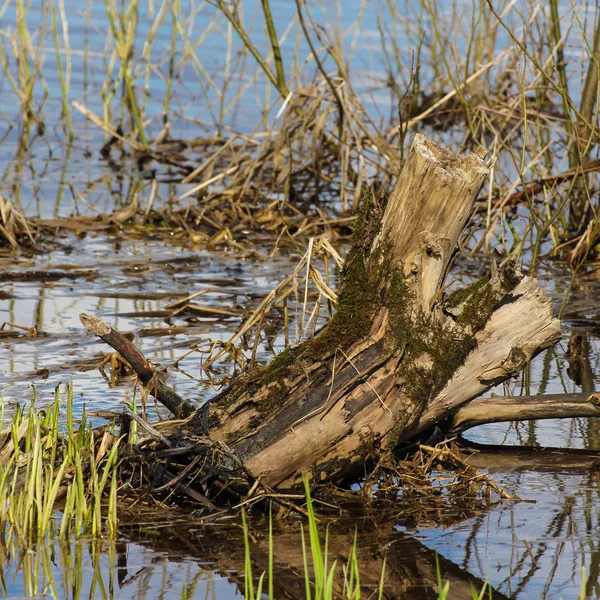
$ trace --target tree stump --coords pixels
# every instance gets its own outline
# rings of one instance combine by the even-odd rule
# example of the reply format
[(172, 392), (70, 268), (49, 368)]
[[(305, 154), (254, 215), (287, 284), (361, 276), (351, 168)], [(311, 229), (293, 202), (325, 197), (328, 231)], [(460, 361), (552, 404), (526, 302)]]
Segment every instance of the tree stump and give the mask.
[(318, 480), (340, 480), (363, 466), (364, 462), (442, 420), (490, 387), (518, 373), (535, 354), (556, 342), (560, 324), (553, 319), (550, 303), (534, 279), (523, 275), (512, 265), (501, 271), (494, 266), (489, 276), (458, 292), (443, 296), (443, 286), (453, 254), (472, 212), (474, 203), (489, 171), (480, 155), (460, 157), (417, 134), (400, 177), (384, 208), (369, 192), (363, 200), (350, 251), (341, 278), (337, 312), (319, 336), (281, 354), (265, 368), (246, 375), (209, 404), (210, 437), (225, 440), (252, 473), (273, 488), (292, 487), (303, 472)]
[(552, 317), (551, 304), (534, 278), (525, 275), (511, 262), (501, 268), (492, 262), (489, 275), (462, 290), (446, 293), (443, 285), (489, 168), (479, 154), (461, 157), (417, 134), (398, 182), (388, 199), (379, 199), (367, 191), (358, 216), (352, 243), (340, 280), (337, 311), (317, 337), (284, 351), (267, 366), (246, 372), (198, 411), (206, 434), (215, 442), (222, 442), (236, 454), (246, 470), (266, 485), (280, 490), (296, 486), (304, 474), (314, 481), (340, 481), (363, 471), (365, 464), (436, 424), (452, 422), (453, 413), (494, 385), (518, 374), (534, 355), (558, 341), (560, 323)]

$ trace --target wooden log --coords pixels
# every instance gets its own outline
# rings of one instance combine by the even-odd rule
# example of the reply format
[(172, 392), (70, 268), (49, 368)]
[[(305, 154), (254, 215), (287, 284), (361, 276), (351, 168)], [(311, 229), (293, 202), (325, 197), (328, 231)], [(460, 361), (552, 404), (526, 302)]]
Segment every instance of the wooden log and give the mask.
[(371, 196), (365, 197), (340, 285), (338, 311), (319, 337), (281, 354), (267, 368), (250, 373), (209, 404), (211, 436), (227, 441), (251, 472), (272, 487), (286, 488), (298, 483), (301, 472), (317, 480), (339, 480), (418, 431), (448, 417), (457, 407), (482, 393), (492, 385), (515, 375), (538, 352), (556, 341), (560, 326), (552, 317), (550, 304), (533, 278), (525, 277), (513, 268), (493, 273), (461, 294), (443, 298), (442, 289), (450, 261), (488, 171), (480, 155), (460, 157), (417, 134), (401, 176), (382, 213), (382, 203)]
[[(388, 199), (365, 195), (339, 285), (337, 312), (318, 336), (283, 352), (265, 368), (250, 368), (200, 410), (187, 426), (202, 423), (202, 434), (208, 429), (211, 440), (226, 443), (250, 474), (270, 487), (284, 489), (296, 486), (304, 474), (314, 481), (339, 481), (361, 472), (369, 462), (435, 424), (448, 421), (456, 412), (494, 385), (518, 374), (534, 355), (558, 341), (559, 322), (553, 318), (550, 303), (534, 278), (526, 276), (510, 263), (501, 269), (492, 261), (489, 275), (462, 290), (444, 294), (444, 280), (489, 169), (479, 154), (461, 157), (417, 134), (396, 186)], [(174, 399), (171, 409), (187, 416), (191, 407)], [(110, 343), (103, 328), (98, 334)]]
[(600, 417), (600, 394), (587, 394), (573, 393), (571, 394), (553, 394), (530, 396), (518, 396), (479, 398), (464, 405), (452, 416), (450, 424), (450, 431), (454, 433), (461, 432), (478, 425), (499, 422), (581, 417)]

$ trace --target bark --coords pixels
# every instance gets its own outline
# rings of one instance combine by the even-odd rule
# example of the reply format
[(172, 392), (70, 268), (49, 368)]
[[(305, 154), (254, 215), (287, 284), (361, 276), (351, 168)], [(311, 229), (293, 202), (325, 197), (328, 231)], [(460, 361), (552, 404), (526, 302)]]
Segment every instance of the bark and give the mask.
[[(534, 355), (558, 341), (559, 323), (552, 316), (551, 304), (533, 277), (523, 275), (511, 262), (501, 269), (492, 261), (489, 275), (464, 289), (447, 294), (444, 290), (445, 278), (489, 169), (477, 153), (462, 158), (417, 134), (395, 189), (387, 200), (365, 195), (355, 228), (352, 247), (346, 259), (339, 288), (337, 312), (318, 336), (280, 354), (267, 367), (250, 369), (199, 410), (188, 426), (202, 424), (201, 432), (241, 462), (245, 470), (266, 485), (280, 490), (296, 486), (304, 475), (315, 481), (340, 481), (363, 471), (368, 463), (422, 431), (450, 420), (457, 411), (494, 385), (518, 374)], [(175, 397), (172, 405), (184, 417), (190, 408)], [(145, 380), (156, 382), (148, 370), (148, 362), (141, 361)], [(111, 343), (112, 336), (97, 324), (106, 342)]]
[(511, 266), (501, 271), (493, 265), (490, 276), (462, 291), (446, 296), (441, 293), (452, 256), (489, 170), (478, 154), (460, 158), (418, 134), (400, 177), (382, 213), (382, 205), (372, 196), (365, 198), (340, 286), (338, 311), (320, 336), (278, 356), (267, 368), (249, 374), (209, 403), (210, 437), (226, 441), (253, 474), (271, 487), (286, 488), (297, 484), (301, 473), (318, 480), (338, 480), (363, 468), (366, 461), (451, 415), (456, 409), (498, 383), (517, 374), (536, 353), (556, 342), (560, 325), (552, 318), (551, 305), (536, 282)]

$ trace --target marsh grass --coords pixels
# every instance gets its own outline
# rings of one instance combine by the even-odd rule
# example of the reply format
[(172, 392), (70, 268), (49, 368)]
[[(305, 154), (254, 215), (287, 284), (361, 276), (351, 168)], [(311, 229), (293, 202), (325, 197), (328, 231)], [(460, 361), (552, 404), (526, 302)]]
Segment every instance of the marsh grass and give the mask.
[[(306, 510), (307, 520), (306, 525), (302, 524), (300, 530), (303, 560), (303, 574), (307, 600), (329, 600), (333, 598), (344, 598), (350, 600), (359, 600), (364, 592), (360, 584), (360, 568), (357, 552), (357, 538), (356, 534), (345, 565), (339, 565), (337, 560), (331, 561), (328, 551), (328, 529), (323, 536), (319, 528), (310, 493), (310, 486), (305, 478)], [(268, 570), (262, 573), (255, 583), (252, 568), (252, 555), (249, 528), (244, 510), (241, 517), (244, 542), (244, 599), (255, 600), (265, 596), (273, 600), (274, 577), (275, 579), (272, 517), (269, 520), (269, 537)], [(371, 597), (382, 598), (384, 593), (386, 560), (384, 560), (377, 590)], [(305, 529), (308, 529), (308, 541), (306, 536)], [(268, 588), (264, 592), (266, 580)]]
[[(274, 18), (273, 2), (215, 3), (198, 6), (175, 0), (159, 5), (106, 0), (102, 81), (85, 82), (86, 88), (99, 84), (99, 101), (84, 105), (70, 83), (74, 50), (65, 0), (43, 0), (35, 29), (30, 25), (31, 7), (20, 0), (14, 6), (14, 29), (0, 27), (0, 63), (21, 104), (25, 123), (44, 123), (40, 109), (48, 95), (44, 48), (45, 35), (51, 30), (59, 78), (63, 125), (68, 140), (77, 135), (82, 114), (105, 133), (104, 159), (117, 152), (134, 163), (154, 163), (159, 174), (178, 172), (175, 186), (153, 186), (149, 197), (143, 194), (127, 219), (148, 230), (157, 226), (210, 245), (257, 246), (245, 231), (270, 232), (270, 244), (294, 243), (314, 234), (335, 234), (336, 224), (350, 217), (367, 185), (374, 182), (377, 191), (387, 191), (399, 172), (403, 155), (416, 130), (424, 131), (461, 153), (482, 144), (493, 161), (490, 184), (477, 205), (478, 216), (463, 246), (475, 254), (499, 245), (511, 259), (525, 258), (531, 265), (553, 256), (563, 256), (576, 270), (593, 256), (600, 232), (597, 217), (597, 141), (593, 126), (597, 112), (600, 35), (595, 29), (597, 6), (587, 1), (565, 11), (555, 3), (473, 1), (469, 11), (459, 2), (388, 0), (378, 4), (372, 15), (361, 4), (351, 25), (342, 31), (335, 19), (355, 9), (298, 0), (286, 19)], [(215, 47), (223, 58), (220, 69), (206, 67)], [(72, 99), (78, 116), (68, 110)], [(365, 73), (368, 59), (376, 64)], [(175, 131), (189, 134), (175, 139)]]
[[(68, 30), (68, 20), (66, 15), (65, 4), (64, 0), (59, 0), (58, 5), (58, 11), (60, 18), (60, 32), (58, 26), (57, 11), (55, 0), (51, 0), (50, 4), (51, 14), (52, 30), (55, 48), (57, 67), (60, 86), (62, 97), (62, 113), (64, 129), (68, 137), (68, 142), (73, 143), (75, 136), (73, 128), (69, 98), (69, 90), (71, 74), (71, 60)], [(63, 49), (65, 58), (63, 63)]]
[[(64, 539), (69, 536), (79, 537), (84, 534), (96, 537), (113, 536), (116, 532), (116, 475), (118, 440), (106, 430), (99, 441), (98, 434), (87, 427), (85, 419), (76, 430), (73, 414), (73, 387), (69, 385), (64, 399), (57, 386), (53, 403), (38, 412), (34, 397), (27, 411), (18, 405), (8, 424), (4, 422), (4, 404), (2, 400), (2, 430), (0, 434), (0, 529), (5, 538), (26, 546), (39, 543), (46, 539)], [(57, 506), (62, 514), (59, 520)]]
[[(574, 276), (596, 252), (598, 242), (597, 139), (590, 126), (597, 119), (599, 29), (597, 4), (587, 0), (561, 13), (556, 2), (472, 2), (470, 11), (463, 2), (384, 0), (371, 15), (362, 4), (352, 24), (341, 30), (327, 3), (297, 1), (287, 20), (275, 19), (270, 1), (189, 5), (178, 0), (158, 4), (104, 0), (107, 27), (99, 26), (103, 55), (79, 91), (70, 77), (77, 52), (89, 57), (91, 48), (69, 35), (70, 14), (64, 0), (44, 0), (33, 4), (16, 0), (0, 7), (0, 65), (18, 106), (17, 112), (0, 109), (3, 119), (20, 134), (16, 155), (0, 178), (0, 237), (12, 248), (35, 242), (36, 230), (19, 205), (25, 163), (54, 126), (46, 109), (48, 97), (59, 102), (64, 144), (85, 139), (83, 119), (105, 136), (102, 159), (93, 145), (90, 151), (128, 181), (120, 200), (128, 210), (108, 217), (137, 235), (159, 230), (171, 238), (209, 248), (228, 247), (242, 255), (268, 260), (283, 244), (297, 249), (301, 259), (296, 269), (282, 280), (227, 342), (206, 348), (204, 368), (227, 356), (241, 364), (256, 361), (264, 324), (276, 315), (287, 344), (311, 335), (320, 322), (320, 310), (332, 311), (336, 305), (328, 268), (342, 262), (329, 239), (348, 234), (362, 191), (371, 183), (384, 194), (397, 177), (414, 132), (422, 130), (459, 153), (483, 144), (493, 162), (490, 183), (478, 201), (475, 222), (462, 246), (473, 255), (499, 246), (508, 258), (536, 263), (560, 255), (573, 266)], [(111, 432), (93, 432), (83, 423), (75, 432), (72, 388), (65, 403), (60, 397), (42, 413), (18, 410), (0, 436), (0, 527), (13, 547), (31, 548), (41, 541), (79, 537), (112, 538), (117, 534), (117, 441)], [(308, 494), (308, 526), (302, 530), (307, 597), (330, 598), (333, 573), (342, 571), (345, 597), (360, 597), (360, 574), (355, 541), (346, 564), (333, 563), (328, 555), (327, 532), (319, 531)], [(76, 209), (104, 212), (102, 198), (112, 197), (115, 179), (105, 178), (105, 196), (93, 196), (98, 180), (74, 194)], [(272, 546), (267, 575), (255, 586), (247, 537), (246, 596), (273, 595)], [(31, 595), (41, 591), (31, 553), (24, 559)], [(48, 58), (55, 55), (59, 88), (49, 88)], [(431, 488), (430, 470), (433, 454), (422, 457), (425, 490)], [(215, 47), (224, 58), (222, 70), (209, 67)], [(3, 15), (14, 8), (14, 29)], [(60, 189), (69, 181), (66, 158)], [(290, 304), (300, 307), (296, 319), (288, 314)], [(66, 587), (73, 590), (81, 582), (67, 580)], [(439, 576), (440, 596), (448, 587)], [(50, 570), (51, 555), (40, 559)]]
[[(361, 586), (361, 567), (357, 552), (360, 542), (356, 533), (345, 562), (341, 564), (336, 560), (330, 559), (328, 542), (329, 536), (328, 528), (323, 532), (315, 512), (311, 496), (309, 483), (305, 478), (304, 483), (306, 506), (306, 521), (300, 527), (303, 561), (303, 574), (307, 600), (330, 600), (334, 598), (342, 598), (348, 600), (359, 600), (363, 597), (383, 599), (386, 591), (386, 560), (383, 560), (381, 574), (376, 588), (367, 590)], [(273, 599), (273, 582), (275, 578), (272, 519), (269, 526), (269, 540), (268, 569), (260, 574), (257, 581), (253, 573), (251, 538), (246, 513), (242, 512), (242, 526), (244, 542), (244, 599), (255, 600), (262, 597)], [(436, 571), (438, 594), (438, 600), (446, 600), (453, 597), (449, 582), (444, 580), (439, 560), (436, 554)], [(493, 599), (493, 588), (486, 581), (480, 589), (476, 589), (471, 583), (472, 600)], [(585, 568), (581, 575), (585, 583)], [(582, 587), (582, 600), (586, 595)], [(399, 590), (387, 590), (396, 594)], [(265, 592), (265, 581), (268, 587)]]
[[(42, 129), (44, 125), (38, 114), (50, 93), (42, 73), (45, 55), (44, 48), (45, 40), (48, 29), (47, 17), (48, 13), (48, 1), (43, 4), (39, 27), (32, 32), (27, 20), (32, 7), (30, 3), (20, 0), (15, 1), (15, 30), (11, 32), (2, 31), (2, 43), (0, 43), (0, 62), (5, 78), (20, 102), (21, 124), (24, 131), (29, 132), (33, 124), (37, 123)], [(8, 3), (5, 3), (2, 12), (7, 11)]]

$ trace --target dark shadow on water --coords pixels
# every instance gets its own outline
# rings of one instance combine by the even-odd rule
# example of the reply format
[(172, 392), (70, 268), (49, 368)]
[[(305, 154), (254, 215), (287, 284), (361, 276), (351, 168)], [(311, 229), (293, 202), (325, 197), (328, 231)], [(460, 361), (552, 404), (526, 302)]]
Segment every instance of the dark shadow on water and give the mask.
[[(214, 523), (199, 523), (189, 512), (133, 506), (129, 508), (122, 507), (117, 542), (86, 539), (51, 540), (26, 550), (8, 538), (0, 547), (0, 583), (6, 597), (41, 597), (47, 595), (74, 600), (86, 598), (135, 598), (142, 600), (177, 597), (218, 599), (244, 597), (246, 560), (243, 529), (239, 515), (233, 515), (229, 521)], [(359, 507), (354, 501), (355, 508), (338, 513), (327, 507), (317, 513), (320, 540), (324, 553), (326, 548), (328, 569), (335, 561), (337, 566), (333, 582), (334, 597), (344, 597), (344, 581), (347, 576), (348, 559), (355, 544), (360, 576), (361, 598), (379, 598), (382, 572), (384, 576), (381, 598), (389, 599), (435, 600), (439, 597), (438, 573), (450, 586), (450, 598), (472, 598), (472, 589), (481, 591), (486, 582), (451, 560), (437, 555), (436, 551), (418, 539), (419, 531), (406, 531), (403, 504), (390, 508)], [(262, 573), (266, 573), (263, 590), (267, 590), (270, 549), (273, 556), (273, 598), (306, 599), (305, 562), (301, 530), (304, 530), (309, 577), (313, 578), (308, 526), (305, 520), (292, 513), (273, 520), (273, 535), (269, 534), (269, 517), (262, 513), (248, 516), (251, 565), (255, 586)], [(502, 600), (508, 597), (500, 591), (487, 589), (485, 597)]]
[[(338, 567), (334, 581), (334, 597), (343, 592), (344, 576), (341, 565), (345, 565), (356, 535), (362, 597), (377, 597), (385, 560), (385, 581), (382, 598), (438, 599), (436, 552), (401, 530), (396, 521), (388, 515), (373, 514), (366, 518), (339, 518), (321, 527), (323, 545), (327, 528), (328, 565), (337, 560)], [(181, 524), (165, 525), (149, 533), (145, 528), (132, 524), (121, 528), (129, 545), (134, 544), (150, 548), (159, 556), (168, 556), (171, 561), (198, 561), (212, 565), (212, 570), (228, 581), (243, 594), (244, 584), (244, 542), (241, 528), (224, 525), (187, 527)], [(299, 523), (275, 528), (272, 543), (274, 562), (274, 598), (306, 599), (303, 553), (300, 530), (302, 525)], [(451, 598), (471, 598), (471, 586), (480, 591), (485, 582), (444, 557), (438, 557), (442, 579), (450, 582)], [(262, 572), (268, 572), (269, 556), (268, 526), (254, 526), (250, 524), (250, 539), (252, 571), (257, 581)], [(121, 578), (125, 581), (135, 573), (135, 561), (133, 567), (126, 566), (126, 555), (123, 551), (119, 555)], [(501, 592), (493, 591), (493, 598), (507, 598)]]

